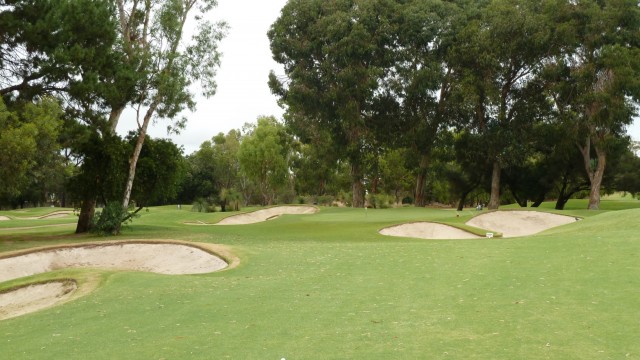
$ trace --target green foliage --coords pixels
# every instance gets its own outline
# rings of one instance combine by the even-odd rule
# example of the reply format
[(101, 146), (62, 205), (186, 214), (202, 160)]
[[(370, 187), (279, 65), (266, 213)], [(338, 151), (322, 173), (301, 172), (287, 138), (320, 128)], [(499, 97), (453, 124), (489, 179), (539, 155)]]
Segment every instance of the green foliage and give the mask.
[(58, 169), (61, 163), (60, 146), (57, 139), (62, 127), (62, 111), (59, 104), (55, 99), (47, 97), (34, 103), (29, 102), (12, 104), (17, 109), (13, 111), (9, 110), (2, 99), (0, 99), (0, 202), (10, 202), (16, 199), (25, 199), (34, 186), (40, 186), (39, 201), (46, 196), (41, 192), (51, 183), (48, 178), (52, 169)]
[(256, 126), (246, 134), (240, 146), (238, 157), (242, 171), (250, 180), (256, 183), (261, 193), (263, 205), (273, 204), (276, 199), (277, 193), (288, 185), (288, 173), (290, 154), (290, 139), (284, 130), (284, 126), (272, 117), (259, 117)]
[(101, 211), (97, 212), (93, 220), (93, 223), (91, 227), (91, 231), (100, 235), (117, 235), (120, 233), (122, 226), (132, 222), (133, 216), (130, 216), (128, 210), (123, 208), (120, 202), (108, 202)]
[(209, 198), (197, 198), (193, 203), (191, 209), (192, 212), (196, 212), (211, 213), (215, 212), (216, 210), (214, 202)]
[(367, 199), (369, 206), (375, 209), (386, 209), (394, 205), (394, 197), (383, 193), (377, 194), (368, 194)]
[[(136, 172), (136, 176), (131, 197), (137, 206), (164, 205), (176, 199), (179, 186), (186, 173), (183, 160), (182, 151), (171, 140), (147, 138), (141, 152)], [(135, 134), (130, 134), (126, 140), (132, 148), (135, 141)]]
[(236, 211), (240, 211), (240, 204), (242, 199), (242, 195), (240, 192), (233, 189), (229, 189), (223, 188), (220, 192), (219, 198), (219, 202), (222, 208), (223, 212), (227, 210), (228, 205), (231, 209), (229, 210)]
[(54, 92), (62, 91), (71, 95), (73, 100), (81, 99), (95, 104), (96, 86), (100, 76), (108, 76), (109, 71), (113, 71), (114, 54), (112, 50), (116, 39), (116, 24), (113, 15), (115, 8), (112, 1), (104, 0), (17, 0), (4, 2), (0, 19), (0, 26), (3, 30), (3, 35), (0, 41), (0, 94), (4, 96), (13, 92), (18, 92), (20, 97), (29, 100)]

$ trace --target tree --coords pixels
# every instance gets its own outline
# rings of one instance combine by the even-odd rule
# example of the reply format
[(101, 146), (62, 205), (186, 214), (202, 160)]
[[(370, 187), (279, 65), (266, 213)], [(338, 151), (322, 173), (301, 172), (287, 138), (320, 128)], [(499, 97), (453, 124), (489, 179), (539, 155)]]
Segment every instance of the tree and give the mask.
[(242, 171), (250, 179), (256, 183), (262, 196), (262, 205), (270, 205), (274, 202), (277, 191), (286, 185), (288, 180), (290, 149), (290, 140), (285, 132), (284, 127), (273, 117), (259, 117), (256, 125), (244, 137), (238, 153), (238, 157)]
[(62, 92), (88, 100), (96, 92), (88, 90), (98, 81), (99, 76), (105, 76), (108, 68), (114, 69), (111, 62), (112, 49), (116, 38), (112, 0), (0, 0), (0, 60), (0, 95), (6, 96), (16, 92), (21, 98), (29, 100), (42, 95)]
[(4, 202), (11, 201), (26, 194), (32, 185), (45, 180), (47, 168), (53, 167), (59, 156), (58, 152), (60, 148), (58, 138), (62, 125), (62, 111), (58, 102), (52, 98), (45, 98), (35, 103), (30, 102), (13, 104), (18, 111), (10, 111), (0, 97), (0, 201)]
[[(183, 160), (182, 149), (171, 141), (166, 139), (159, 139), (147, 138), (141, 152), (137, 170), (136, 181), (132, 190), (132, 198), (135, 202), (138, 210), (146, 206), (157, 205), (163, 205), (175, 200), (177, 196), (178, 189), (186, 171)], [(136, 139), (135, 133), (131, 133), (125, 140), (128, 144), (130, 150), (134, 146)]]
[(568, 4), (556, 14), (556, 21), (563, 25), (566, 51), (555, 57), (549, 66), (556, 76), (555, 81), (550, 93), (559, 114), (559, 120), (563, 122), (568, 135), (572, 135), (582, 156), (582, 164), (590, 182), (589, 209), (599, 209), (600, 193), (611, 147), (624, 135), (624, 127), (631, 123), (635, 110), (634, 105), (640, 98), (640, 9), (635, 1), (613, 0), (586, 0)]
[(488, 207), (495, 210), (500, 206), (501, 170), (511, 161), (518, 161), (523, 155), (522, 148), (519, 144), (521, 137), (526, 135), (533, 122), (541, 120), (534, 106), (538, 104), (544, 106), (544, 102), (540, 101), (541, 84), (537, 82), (536, 74), (542, 69), (543, 60), (550, 56), (556, 48), (554, 44), (555, 36), (545, 14), (545, 2), (495, 0), (483, 9), (480, 19), (470, 22), (464, 30), (459, 34), (460, 40), (454, 48), (456, 66), (465, 70), (463, 80), (475, 107), (475, 117), (473, 125), (483, 137), (492, 171), (491, 196)]
[(239, 188), (240, 166), (238, 155), (240, 148), (241, 138), (241, 134), (238, 130), (232, 129), (225, 136), (222, 132), (213, 137), (213, 161), (216, 172), (215, 180), (218, 188), (220, 191), (218, 195), (218, 201), (221, 207), (221, 211), (226, 211), (227, 204), (233, 203), (236, 210), (239, 208), (239, 195), (238, 190)]
[[(399, 122), (385, 121), (382, 131), (393, 136), (403, 146), (411, 148), (418, 156), (414, 193), (416, 206), (426, 205), (425, 193), (427, 176), (432, 159), (432, 152), (440, 132), (454, 124), (454, 119), (461, 117), (465, 106), (460, 100), (461, 91), (457, 79), (459, 70), (453, 67), (450, 50), (455, 42), (455, 36), (460, 27), (476, 16), (477, 7), (475, 3), (440, 1), (408, 1), (400, 9), (394, 20), (398, 46), (394, 50), (394, 60), (393, 70), (389, 72), (389, 79), (385, 82), (390, 84), (390, 90), (401, 104)], [(395, 129), (388, 127), (395, 124)]]
[(395, 149), (386, 152), (380, 160), (381, 182), (381, 189), (385, 192), (393, 196), (396, 204), (400, 204), (404, 196), (408, 194), (412, 184), (411, 171), (407, 168), (405, 159), (407, 158), (406, 149)]
[(282, 10), (281, 15), (271, 27), (268, 34), (274, 59), (284, 65), (286, 79), (279, 79), (272, 71), (269, 82), (272, 90), (288, 108), (290, 114), (299, 115), (306, 121), (318, 123), (321, 127), (329, 130), (339, 151), (349, 163), (351, 168), (353, 207), (364, 207), (364, 179), (363, 158), (366, 144), (371, 134), (368, 124), (375, 115), (376, 103), (389, 99), (380, 91), (385, 69), (389, 69), (393, 60), (387, 50), (393, 46), (389, 18), (395, 13), (396, 3), (392, 1), (376, 0), (339, 1), (304, 0), (288, 2)]
[[(216, 86), (214, 78), (220, 62), (220, 56), (217, 46), (219, 41), (223, 38), (226, 27), (225, 23), (213, 24), (203, 19), (203, 15), (217, 5), (217, 0), (172, 0), (161, 3), (147, 1), (143, 4), (133, 1), (117, 0), (120, 36), (127, 62), (140, 61), (139, 72), (144, 74), (145, 78), (137, 84), (135, 98), (127, 100), (136, 108), (138, 127), (138, 137), (129, 162), (129, 172), (122, 201), (123, 209), (128, 207), (135, 177), (137, 162), (144, 143), (148, 127), (154, 117), (173, 119), (184, 109), (195, 110), (194, 94), (189, 91), (189, 87), (195, 80), (201, 84), (204, 96), (212, 96), (215, 92)], [(199, 24), (191, 43), (185, 43), (184, 36), (186, 22), (193, 16)], [(112, 108), (110, 125), (113, 129), (125, 104), (118, 108)], [(181, 127), (185, 120), (183, 119), (173, 126)]]

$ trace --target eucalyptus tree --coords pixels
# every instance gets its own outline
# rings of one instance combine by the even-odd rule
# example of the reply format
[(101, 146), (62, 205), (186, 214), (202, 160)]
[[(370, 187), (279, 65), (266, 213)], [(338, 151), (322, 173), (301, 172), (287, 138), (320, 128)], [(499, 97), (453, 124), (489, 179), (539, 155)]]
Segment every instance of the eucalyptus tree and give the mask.
[[(220, 54), (218, 50), (218, 42), (223, 38), (226, 27), (224, 23), (212, 24), (203, 17), (217, 5), (217, 0), (169, 0), (161, 2), (130, 0), (117, 0), (120, 37), (124, 51), (126, 61), (139, 61), (139, 72), (146, 76), (136, 86), (135, 96), (127, 102), (135, 108), (138, 127), (138, 136), (129, 164), (129, 172), (122, 201), (123, 209), (128, 207), (136, 170), (137, 163), (149, 126), (153, 119), (174, 119), (185, 109), (194, 110), (196, 105), (193, 94), (189, 87), (195, 82), (199, 82), (205, 96), (212, 96), (216, 91), (215, 74), (220, 62)], [(192, 19), (197, 23), (196, 33), (190, 41), (185, 40), (187, 22)], [(110, 124), (114, 128), (114, 123), (120, 109), (114, 107)], [(180, 128), (187, 119), (181, 118), (171, 126)]]
[(303, 0), (287, 2), (268, 34), (274, 59), (284, 66), (285, 78), (279, 78), (272, 72), (269, 79), (270, 87), (291, 114), (299, 114), (308, 121), (315, 122), (330, 132), (338, 151), (351, 166), (353, 207), (364, 207), (364, 177), (363, 160), (366, 146), (372, 136), (370, 122), (375, 117), (380, 101), (388, 100), (381, 80), (394, 62), (390, 52), (394, 45), (391, 18), (395, 13), (399, 3), (388, 0), (342, 0), (338, 1)]
[(425, 206), (425, 189), (428, 170), (432, 159), (432, 153), (440, 132), (445, 131), (464, 115), (465, 110), (459, 78), (461, 73), (451, 60), (451, 47), (455, 44), (458, 31), (469, 21), (477, 16), (483, 2), (467, 1), (405, 1), (393, 19), (397, 46), (393, 50), (394, 63), (385, 80), (390, 91), (398, 101), (400, 107), (398, 115), (399, 121), (388, 121), (382, 126), (382, 131), (395, 137), (398, 146), (411, 148), (419, 156), (415, 165), (416, 174), (414, 192), (416, 206)]
[(564, 29), (565, 51), (554, 58), (547, 70), (556, 77), (550, 92), (562, 122), (567, 130), (566, 134), (574, 139), (582, 157), (582, 164), (590, 183), (589, 209), (599, 209), (602, 183), (612, 147), (624, 137), (625, 127), (631, 123), (636, 110), (634, 106), (640, 99), (640, 8), (637, 1), (623, 0), (584, 0), (566, 3), (557, 13), (554, 20)]
[(488, 206), (491, 210), (498, 208), (500, 203), (500, 179), (502, 168), (522, 156), (521, 137), (526, 136), (533, 122), (541, 120), (537, 112), (536, 106), (548, 106), (540, 95), (544, 86), (537, 80), (537, 76), (547, 58), (552, 55), (556, 48), (555, 36), (546, 14), (546, 2), (495, 0), (482, 9), (480, 18), (469, 22), (459, 34), (454, 53), (455, 66), (464, 69), (463, 82), (475, 107), (473, 126), (484, 138), (483, 146), (487, 148), (487, 159), (492, 170), (491, 195)]

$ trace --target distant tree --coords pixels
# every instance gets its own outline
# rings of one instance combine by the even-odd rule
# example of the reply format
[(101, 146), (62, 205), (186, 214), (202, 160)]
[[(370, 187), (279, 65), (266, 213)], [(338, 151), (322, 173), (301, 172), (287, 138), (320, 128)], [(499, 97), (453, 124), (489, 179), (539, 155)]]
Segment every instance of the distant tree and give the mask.
[[(171, 202), (176, 199), (178, 190), (186, 171), (183, 160), (182, 149), (171, 141), (166, 139), (158, 139), (148, 138), (141, 152), (136, 176), (137, 180), (134, 185), (132, 192), (132, 197), (138, 209), (148, 206), (157, 205), (163, 205)], [(131, 133), (126, 139), (130, 148), (132, 148), (136, 140), (135, 134)]]
[(640, 193), (640, 157), (630, 149), (621, 155), (620, 159), (620, 163), (614, 175), (615, 177), (615, 183), (614, 187), (616, 191), (621, 191), (626, 193), (630, 193), (634, 198)]
[[(60, 159), (58, 138), (62, 125), (62, 110), (59, 104), (55, 99), (48, 97), (34, 103), (30, 102), (14, 104), (16, 111), (10, 111), (0, 97), (0, 201), (4, 203), (11, 203), (18, 198), (27, 199), (31, 187), (47, 183), (48, 169), (54, 168)], [(36, 196), (36, 201), (43, 200), (46, 189), (42, 189)]]
[(211, 142), (207, 140), (201, 144), (199, 150), (187, 156), (185, 160), (186, 172), (185, 178), (182, 184), (179, 197), (180, 201), (184, 203), (190, 203), (199, 198), (204, 198), (213, 199), (220, 190), (216, 185), (216, 168), (214, 162), (214, 154)]
[(262, 199), (262, 205), (269, 205), (274, 202), (277, 192), (288, 184), (289, 175), (290, 145), (291, 141), (285, 131), (284, 126), (273, 117), (263, 117), (258, 118), (257, 123), (244, 137), (238, 153), (238, 157), (242, 171), (252, 181), (258, 186)]
[(219, 190), (218, 198), (218, 202), (221, 207), (221, 211), (226, 211), (227, 204), (233, 204), (234, 209), (238, 210), (239, 204), (239, 192), (240, 164), (238, 156), (242, 137), (240, 131), (234, 129), (229, 131), (226, 135), (220, 133), (213, 137), (213, 161), (216, 174), (214, 180)]
[(380, 186), (381, 190), (393, 196), (395, 204), (399, 204), (405, 196), (411, 193), (413, 182), (413, 178), (411, 170), (407, 168), (405, 159), (407, 158), (406, 149), (396, 149), (386, 152), (380, 160), (381, 185)]

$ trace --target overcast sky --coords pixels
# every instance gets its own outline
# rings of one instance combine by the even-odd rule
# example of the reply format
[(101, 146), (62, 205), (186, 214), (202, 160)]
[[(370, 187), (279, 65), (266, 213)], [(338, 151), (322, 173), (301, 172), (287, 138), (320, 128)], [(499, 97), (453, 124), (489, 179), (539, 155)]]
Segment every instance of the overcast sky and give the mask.
[[(197, 112), (184, 114), (188, 119), (187, 127), (181, 134), (169, 136), (175, 143), (184, 147), (186, 155), (198, 149), (201, 143), (210, 139), (219, 132), (225, 133), (232, 129), (237, 129), (247, 122), (255, 122), (259, 115), (273, 115), (280, 119), (284, 111), (276, 104), (276, 97), (271, 94), (267, 84), (269, 71), (274, 69), (277, 74), (283, 74), (282, 67), (272, 59), (268, 39), (266, 34), (271, 24), (279, 17), (281, 8), (286, 4), (287, 0), (219, 0), (217, 8), (211, 12), (213, 21), (223, 20), (227, 22), (230, 28), (227, 36), (219, 46), (223, 54), (221, 65), (216, 78), (218, 86), (217, 94), (209, 100), (200, 96), (197, 100)], [(135, 128), (132, 114), (122, 117), (118, 130), (122, 135)], [(167, 122), (161, 122), (153, 125), (149, 132), (151, 136), (164, 138), (168, 137), (166, 132)], [(640, 120), (636, 122), (628, 131), (635, 140), (640, 140)]]

